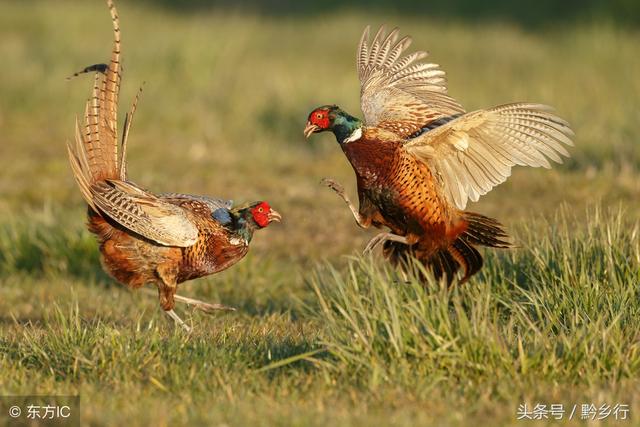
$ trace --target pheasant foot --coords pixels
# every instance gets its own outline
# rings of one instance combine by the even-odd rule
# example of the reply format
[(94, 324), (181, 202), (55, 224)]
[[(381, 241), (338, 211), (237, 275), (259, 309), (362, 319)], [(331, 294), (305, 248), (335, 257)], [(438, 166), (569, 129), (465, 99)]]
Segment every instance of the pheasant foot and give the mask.
[(186, 304), (191, 305), (195, 308), (207, 313), (212, 313), (218, 310), (229, 311), (235, 311), (236, 309), (232, 307), (217, 303), (208, 303), (198, 300), (178, 295), (174, 295), (175, 300)]
[(336, 194), (342, 198), (347, 205), (351, 211), (354, 217), (357, 224), (362, 228), (368, 228), (369, 225), (360, 214), (356, 208), (350, 200), (346, 194), (342, 185), (338, 183), (334, 180), (329, 178), (322, 178), (321, 183), (336, 192)]
[(365, 255), (371, 252), (378, 246), (383, 243), (387, 241), (393, 241), (398, 242), (404, 244), (408, 244), (406, 237), (387, 232), (381, 233), (373, 237), (368, 243), (365, 248), (363, 252)]
[[(195, 299), (175, 294), (173, 295), (175, 301), (181, 302), (193, 306), (197, 309), (210, 314), (216, 311), (235, 311), (236, 309), (232, 307), (217, 303), (208, 303)], [(140, 290), (143, 292), (151, 295), (155, 295), (157, 294), (150, 289), (145, 288)]]
[(174, 310), (169, 310), (165, 312), (173, 319), (176, 324), (180, 326), (188, 333), (192, 332), (192, 328), (185, 323), (175, 312)]

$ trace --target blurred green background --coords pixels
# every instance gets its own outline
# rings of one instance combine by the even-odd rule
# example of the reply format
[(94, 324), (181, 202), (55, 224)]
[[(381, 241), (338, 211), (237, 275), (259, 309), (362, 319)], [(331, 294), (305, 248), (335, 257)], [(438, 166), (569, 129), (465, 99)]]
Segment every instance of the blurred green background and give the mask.
[[(324, 175), (352, 184), (352, 172), (330, 135), (304, 142), (301, 132), (308, 112), (317, 105), (336, 103), (355, 114), (359, 112), (359, 87), (354, 65), (355, 47), (365, 24), (397, 26), (414, 37), (414, 48), (430, 50), (431, 58), (447, 71), (450, 93), (469, 110), (515, 101), (533, 101), (553, 105), (577, 132), (571, 160), (549, 172), (516, 168), (511, 180), (483, 198), (476, 209), (509, 221), (535, 209), (548, 214), (564, 201), (577, 208), (601, 200), (606, 204), (637, 200), (640, 157), (637, 126), (640, 112), (639, 43), (634, 2), (481, 2), (454, 2), (445, 6), (420, 2), (383, 3), (241, 2), (144, 2), (119, 4), (122, 19), (124, 72), (121, 114), (141, 83), (146, 82), (130, 143), (131, 179), (153, 190), (204, 193), (241, 200), (265, 198), (286, 214), (286, 221), (280, 232), (270, 232), (256, 241), (277, 251), (291, 252), (287, 244), (299, 237), (297, 255), (338, 254), (356, 246), (368, 236), (356, 230), (338, 198), (317, 184)], [(107, 61), (111, 42), (110, 23), (102, 2), (6, 2), (2, 3), (0, 52), (3, 62), (0, 96), (0, 212), (5, 215), (46, 207), (66, 210), (65, 217), (83, 218), (82, 202), (68, 169), (64, 143), (73, 136), (73, 119), (81, 111), (91, 83), (88, 76), (66, 81), (65, 77), (88, 64)], [(329, 225), (338, 229), (332, 236), (324, 231)], [(327, 246), (328, 239), (345, 243)]]
[[(304, 316), (302, 307), (315, 301), (309, 278), (320, 260), (328, 260), (344, 273), (345, 255), (355, 255), (375, 232), (358, 230), (342, 201), (318, 182), (325, 176), (336, 178), (355, 197), (354, 174), (331, 135), (324, 134), (307, 141), (301, 135), (308, 113), (319, 104), (335, 103), (360, 116), (354, 52), (364, 26), (397, 26), (448, 73), (449, 91), (469, 111), (509, 102), (530, 101), (552, 105), (576, 132), (571, 158), (550, 170), (514, 168), (512, 178), (468, 208), (500, 219), (524, 248), (508, 261), (492, 255), (488, 272), (472, 290), (490, 301), (501, 301), (519, 290), (495, 271), (538, 268), (527, 250), (553, 246), (560, 206), (574, 215), (565, 225), (566, 239), (596, 227), (621, 226), (620, 240), (633, 246), (638, 237), (631, 225), (640, 218), (640, 2), (628, 0), (604, 1), (374, 1), (117, 1), (121, 21), (124, 74), (120, 110), (121, 118), (141, 83), (145, 87), (129, 138), (129, 178), (150, 190), (207, 194), (241, 201), (265, 199), (284, 215), (284, 222), (256, 234), (250, 255), (236, 267), (212, 277), (184, 284), (180, 292), (240, 308), (235, 316), (215, 318), (192, 314), (201, 332), (194, 350), (179, 337), (165, 338), (168, 328), (153, 297), (121, 291), (101, 272), (94, 240), (84, 228), (85, 206), (70, 173), (64, 144), (73, 138), (75, 115), (82, 115), (92, 77), (65, 78), (88, 64), (108, 61), (112, 43), (111, 23), (104, 1), (0, 1), (0, 332), (0, 368), (13, 374), (0, 377), (0, 393), (77, 392), (100, 404), (82, 413), (97, 425), (103, 412), (140, 416), (140, 409), (126, 400), (129, 394), (145, 401), (147, 423), (167, 423), (168, 402), (197, 424), (234, 420), (209, 411), (208, 401), (190, 405), (191, 391), (215, 393), (218, 412), (227, 407), (245, 423), (285, 420), (294, 415), (300, 423), (370, 425), (381, 417), (409, 426), (416, 416), (426, 424), (425, 404), (455, 425), (471, 415), (490, 423), (493, 416), (512, 421), (517, 399), (527, 394), (532, 384), (517, 377), (500, 383), (501, 404), (478, 383), (501, 380), (488, 369), (472, 380), (446, 377), (458, 397), (430, 376), (419, 391), (387, 377), (372, 382), (392, 385), (383, 391), (362, 388), (362, 378), (336, 381), (335, 370), (290, 370), (286, 379), (252, 371), (272, 360), (272, 353), (285, 357), (321, 345), (326, 318)], [(540, 392), (563, 396), (573, 387), (569, 375), (589, 384), (571, 396), (640, 396), (637, 380), (620, 389), (618, 380), (635, 376), (630, 360), (640, 353), (634, 348), (588, 376), (580, 362), (562, 378), (548, 377)], [(45, 319), (78, 303), (83, 326), (57, 338), (66, 316), (49, 330)], [(490, 331), (529, 326), (489, 313), (485, 319)], [(615, 219), (606, 213), (587, 224), (587, 209), (621, 209)], [(626, 329), (615, 340), (620, 349), (637, 341), (634, 330)], [(70, 350), (69, 359), (47, 360), (40, 349)], [(628, 247), (618, 254), (630, 271), (638, 266)], [(585, 250), (577, 258), (595, 266), (601, 253)], [(199, 378), (188, 365), (212, 367), (211, 377)], [(105, 356), (116, 341), (123, 345), (117, 357)], [(534, 350), (545, 361), (550, 340)], [(560, 251), (565, 262), (574, 258), (569, 244)], [(593, 336), (599, 334), (604, 321), (590, 321)], [(180, 376), (164, 369), (174, 363), (181, 366)], [(593, 247), (607, 248), (606, 232)], [(521, 357), (514, 341), (509, 343), (513, 358)], [(248, 402), (257, 396), (261, 399), (256, 413)], [(94, 333), (103, 339), (98, 346), (87, 340)], [(523, 314), (530, 306), (527, 295), (519, 309)], [(162, 387), (184, 394), (168, 397)], [(224, 366), (211, 362), (213, 350)], [(557, 366), (569, 366), (561, 353)], [(437, 360), (439, 348), (425, 356)], [(113, 369), (102, 375), (103, 363)], [(584, 341), (577, 332), (571, 342)], [(472, 356), (468, 366), (480, 365)]]
[(387, 1), (381, 0), (359, 0), (351, 1), (327, 0), (320, 3), (313, 1), (276, 0), (149, 0), (150, 4), (162, 6), (180, 12), (191, 12), (210, 9), (239, 10), (273, 16), (294, 15), (317, 15), (338, 13), (345, 10), (360, 11), (371, 14), (389, 14), (401, 16), (420, 16), (426, 18), (472, 23), (485, 22), (510, 22), (525, 27), (542, 27), (561, 24), (568, 25), (579, 23), (604, 22), (633, 26), (640, 24), (640, 5), (635, 0), (571, 0), (565, 1), (543, 0), (534, 1), (528, 0), (516, 2), (505, 0), (476, 1), (470, 0), (456, 0), (444, 2), (408, 0)]

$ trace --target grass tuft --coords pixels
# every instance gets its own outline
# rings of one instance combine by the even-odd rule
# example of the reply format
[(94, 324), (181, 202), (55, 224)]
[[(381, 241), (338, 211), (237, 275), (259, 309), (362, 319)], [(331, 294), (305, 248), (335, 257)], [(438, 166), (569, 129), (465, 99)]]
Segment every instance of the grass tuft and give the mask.
[(318, 300), (317, 320), (324, 325), (323, 344), (332, 356), (328, 365), (346, 380), (356, 380), (374, 389), (384, 384), (427, 390), (444, 380), (462, 384), (469, 381), (492, 384), (503, 381), (515, 383), (556, 382), (567, 384), (589, 384), (633, 378), (640, 373), (640, 326), (637, 321), (640, 309), (640, 243), (637, 224), (626, 224), (623, 212), (602, 213), (597, 210), (590, 215), (584, 231), (579, 230), (563, 215), (552, 233), (540, 235), (539, 228), (524, 228), (525, 243), (522, 249), (506, 253), (486, 253), (484, 273), (467, 284), (450, 288), (431, 280), (423, 286), (414, 274), (405, 279), (394, 270), (374, 259), (354, 258), (344, 273), (329, 265), (319, 270), (310, 282)]

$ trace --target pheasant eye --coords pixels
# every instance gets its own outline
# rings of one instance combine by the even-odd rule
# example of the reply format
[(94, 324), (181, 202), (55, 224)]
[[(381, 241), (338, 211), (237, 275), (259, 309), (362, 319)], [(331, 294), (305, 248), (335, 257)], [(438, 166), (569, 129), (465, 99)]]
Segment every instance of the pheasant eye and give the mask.
[(322, 119), (323, 115), (321, 113), (317, 113), (316, 118), (318, 119)]
[(258, 210), (258, 212), (262, 213), (263, 212), (263, 208), (261, 207), (259, 207)]

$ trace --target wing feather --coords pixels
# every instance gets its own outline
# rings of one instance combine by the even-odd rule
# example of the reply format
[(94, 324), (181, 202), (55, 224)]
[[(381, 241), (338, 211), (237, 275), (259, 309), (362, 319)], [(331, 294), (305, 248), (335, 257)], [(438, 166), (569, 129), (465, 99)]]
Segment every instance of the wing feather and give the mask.
[(360, 41), (359, 44), (357, 58), (357, 67), (359, 75), (361, 81), (364, 77), (364, 73), (367, 68), (369, 55), (368, 42), (367, 44), (368, 37), (369, 39), (370, 26), (366, 26)]
[(552, 113), (550, 107), (538, 104), (518, 103), (500, 106), (487, 110), (481, 110), (463, 115), (406, 142), (404, 146), (406, 150), (429, 165), (439, 179), (446, 197), (460, 209), (464, 209), (468, 199), (475, 201), (494, 187), (503, 182), (510, 176), (512, 167), (518, 165), (551, 168), (550, 160), (557, 163), (562, 163), (562, 157), (568, 157), (569, 153), (564, 146), (574, 144), (570, 138), (574, 135), (567, 122)]
[(458, 102), (447, 95), (445, 72), (435, 63), (418, 62), (429, 55), (425, 52), (419, 51), (402, 56), (413, 40), (407, 36), (399, 38), (399, 30), (395, 27), (387, 36), (383, 25), (376, 33), (371, 41), (369, 41), (370, 27), (365, 28), (357, 52), (358, 73), (361, 84), (361, 106), (367, 126), (385, 128), (405, 139), (438, 120), (458, 115), (464, 111)]
[(180, 207), (162, 200), (158, 197), (142, 189), (131, 183), (117, 180), (105, 180), (91, 186), (92, 199), (96, 207), (107, 216), (125, 228), (161, 245), (169, 246), (188, 247), (196, 243), (198, 238), (198, 228), (188, 216), (186, 211)]

